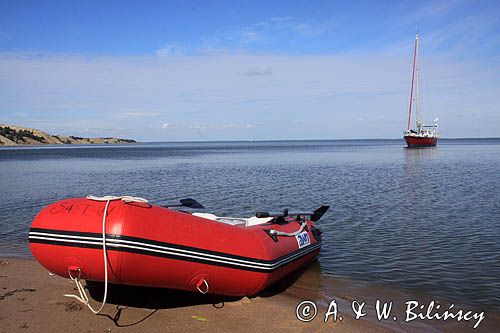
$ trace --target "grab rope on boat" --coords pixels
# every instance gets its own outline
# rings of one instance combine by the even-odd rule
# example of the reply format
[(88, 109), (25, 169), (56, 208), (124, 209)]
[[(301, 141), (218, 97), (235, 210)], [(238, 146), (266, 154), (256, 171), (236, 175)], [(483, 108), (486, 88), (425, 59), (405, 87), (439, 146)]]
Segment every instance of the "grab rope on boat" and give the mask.
[(268, 232), (274, 235), (279, 236), (293, 237), (301, 233), (307, 225), (307, 221), (304, 220), (298, 230), (292, 233), (289, 233), (272, 229)]
[(139, 197), (127, 196), (106, 196), (100, 197), (89, 195), (88, 194), (87, 199), (97, 201), (107, 202), (106, 203), (103, 214), (102, 227), (102, 239), (103, 257), (105, 278), (104, 285), (104, 297), (101, 306), (96, 311), (90, 304), (89, 299), (80, 280), (82, 272), (80, 268), (72, 269), (73, 270), (78, 271), (78, 276), (73, 278), (70, 268), (68, 268), (68, 273), (71, 280), (75, 282), (78, 291), (80, 295), (64, 294), (65, 297), (75, 298), (76, 299), (87, 306), (94, 314), (99, 314), (106, 304), (108, 285), (108, 264), (106, 246), (106, 220), (108, 208), (111, 201), (121, 200), (125, 203), (135, 202), (144, 203), (148, 203), (148, 200)]

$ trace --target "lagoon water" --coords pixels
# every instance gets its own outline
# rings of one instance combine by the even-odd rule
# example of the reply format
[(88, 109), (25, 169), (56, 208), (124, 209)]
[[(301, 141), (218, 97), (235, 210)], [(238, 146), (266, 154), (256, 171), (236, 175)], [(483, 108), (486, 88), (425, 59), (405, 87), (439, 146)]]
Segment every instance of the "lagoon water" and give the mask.
[(319, 269), (315, 268), (322, 277), (333, 276), (349, 279), (351, 283), (378, 284), (454, 301), (479, 309), (500, 311), (500, 139), (443, 140), (436, 149), (405, 149), (402, 140), (279, 141), (263, 142), (157, 143), (110, 146), (57, 146), (0, 148), (0, 256), (30, 257), (27, 235), (30, 224), (37, 212), (49, 203), (68, 197), (111, 194), (140, 196), (157, 203), (175, 202), (179, 198), (192, 197), (203, 203), (209, 211), (217, 214), (251, 216), (256, 210), (301, 209), (314, 209), (325, 203), (332, 207), (319, 223), (324, 232), (324, 244), (319, 259)]

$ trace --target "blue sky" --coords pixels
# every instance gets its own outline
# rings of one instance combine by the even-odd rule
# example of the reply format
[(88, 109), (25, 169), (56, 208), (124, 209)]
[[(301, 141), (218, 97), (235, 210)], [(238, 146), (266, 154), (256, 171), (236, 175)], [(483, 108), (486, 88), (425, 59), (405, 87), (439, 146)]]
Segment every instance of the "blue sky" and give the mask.
[(150, 1), (134, 2), (0, 1), (0, 122), (38, 128), (52, 133), (85, 136), (121, 136), (146, 141), (195, 140), (396, 138), (401, 136), (407, 114), (412, 50), (415, 31), (420, 30), (422, 110), (425, 121), (439, 117), (442, 137), (473, 137), (500, 136), (500, 81), (499, 77), (500, 43), (500, 3), (496, 1), (253, 1), (237, 3), (233, 1)]

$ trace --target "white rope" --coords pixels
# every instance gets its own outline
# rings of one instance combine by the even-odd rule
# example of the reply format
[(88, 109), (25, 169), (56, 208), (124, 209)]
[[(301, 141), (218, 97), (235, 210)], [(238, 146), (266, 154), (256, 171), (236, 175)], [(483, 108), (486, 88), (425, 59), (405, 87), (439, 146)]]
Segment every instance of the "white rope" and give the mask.
[(148, 200), (139, 197), (127, 196), (107, 196), (99, 197), (88, 195), (86, 199), (97, 201), (105, 201), (106, 203), (103, 214), (102, 227), (102, 234), (103, 256), (104, 265), (105, 281), (104, 295), (102, 303), (99, 309), (95, 310), (89, 303), (89, 299), (81, 283), (80, 278), (82, 269), (78, 268), (78, 277), (73, 278), (70, 271), (68, 269), (69, 276), (71, 280), (75, 282), (78, 291), (81, 296), (70, 294), (64, 294), (65, 297), (75, 298), (76, 299), (87, 306), (94, 314), (99, 314), (106, 304), (108, 287), (108, 265), (106, 245), (106, 220), (109, 203), (116, 200), (121, 200), (126, 203), (133, 202), (148, 203)]
[(301, 233), (307, 225), (307, 221), (303, 221), (299, 229), (296, 231), (292, 233), (288, 233), (276, 230), (273, 229), (269, 231), (270, 233), (275, 235), (278, 236), (282, 236), (293, 237)]
[(95, 196), (89, 195), (88, 194), (87, 199), (97, 201), (108, 201), (121, 200), (127, 203), (128, 202), (134, 202), (147, 203), (150, 202), (146, 199), (140, 197), (128, 196), (110, 196), (112, 195), (99, 197)]

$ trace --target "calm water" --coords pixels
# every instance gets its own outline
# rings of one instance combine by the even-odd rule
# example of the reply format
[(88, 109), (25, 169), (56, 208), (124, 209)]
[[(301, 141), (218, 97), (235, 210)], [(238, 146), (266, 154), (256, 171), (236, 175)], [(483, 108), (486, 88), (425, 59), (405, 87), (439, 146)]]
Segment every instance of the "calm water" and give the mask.
[(166, 143), (119, 146), (0, 148), (0, 256), (29, 256), (27, 233), (34, 215), (47, 204), (63, 198), (88, 195), (123, 194), (145, 197), (157, 203), (165, 203), (184, 197), (194, 197), (218, 215), (252, 215), (256, 210), (289, 208), (298, 209), (313, 209), (328, 203), (333, 207), (319, 223), (324, 231), (324, 245), (319, 261), (321, 274), (345, 277), (354, 281), (391, 285), (484, 308), (500, 309), (500, 139), (481, 140), (442, 140), (436, 149), (405, 149), (401, 140), (192, 143)]

